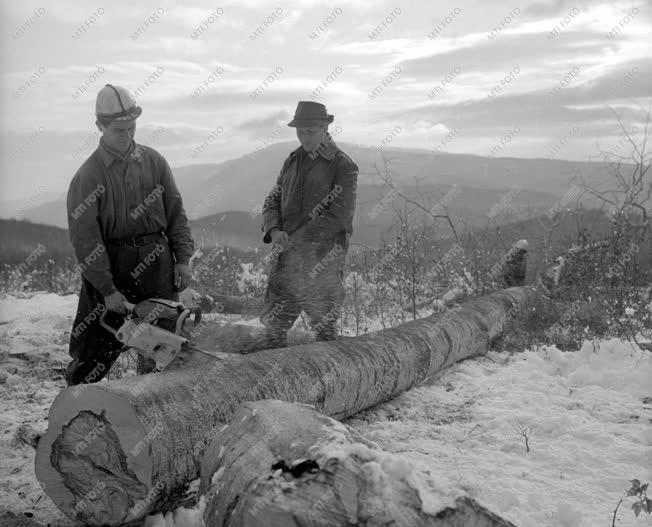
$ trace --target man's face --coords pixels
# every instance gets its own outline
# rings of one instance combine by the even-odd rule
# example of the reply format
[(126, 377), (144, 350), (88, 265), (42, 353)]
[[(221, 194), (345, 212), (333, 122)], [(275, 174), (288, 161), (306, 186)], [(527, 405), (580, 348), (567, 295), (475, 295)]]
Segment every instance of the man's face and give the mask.
[(125, 152), (129, 147), (135, 135), (136, 127), (136, 120), (113, 121), (107, 126), (100, 126), (100, 129), (103, 133), (103, 139), (109, 147), (119, 152)]
[(308, 127), (296, 127), (296, 133), (298, 138), (305, 151), (310, 152), (314, 150), (324, 139), (326, 136), (328, 126), (327, 125), (320, 125)]

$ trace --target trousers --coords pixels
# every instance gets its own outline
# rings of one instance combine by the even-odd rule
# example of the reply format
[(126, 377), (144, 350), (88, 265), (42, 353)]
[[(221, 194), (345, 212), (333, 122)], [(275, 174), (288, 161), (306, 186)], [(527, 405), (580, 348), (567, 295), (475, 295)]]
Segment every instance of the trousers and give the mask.
[(303, 310), (307, 314), (311, 328), (316, 334), (317, 340), (334, 340), (337, 335), (336, 325), (345, 296), (343, 280), (343, 271), (346, 254), (347, 245), (306, 242), (293, 244), (289, 249), (278, 256), (271, 269), (260, 319), (267, 331), (268, 347), (274, 348), (287, 346), (287, 333)]
[[(68, 365), (64, 374), (68, 386), (100, 381), (108, 372), (122, 350), (122, 344), (107, 330), (100, 323), (100, 318), (105, 311), (103, 295), (83, 276), (77, 311), (70, 336), (69, 351), (72, 360)], [(179, 299), (174, 284), (174, 259), (166, 239), (162, 234), (156, 239), (137, 247), (131, 246), (115, 246), (107, 243), (106, 248), (110, 261), (114, 285), (130, 302), (135, 303), (151, 298)], [(108, 325), (115, 328), (119, 327), (123, 320), (123, 316), (113, 312), (106, 312), (105, 321)], [(138, 373), (145, 373), (154, 369), (154, 362), (139, 355)]]

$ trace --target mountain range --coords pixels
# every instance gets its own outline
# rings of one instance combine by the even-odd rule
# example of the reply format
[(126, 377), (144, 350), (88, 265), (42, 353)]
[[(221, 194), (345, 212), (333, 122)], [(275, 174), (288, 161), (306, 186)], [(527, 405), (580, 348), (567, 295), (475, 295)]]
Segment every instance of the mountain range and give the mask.
[[(386, 148), (381, 150), (361, 145), (343, 143), (340, 147), (353, 158), (360, 168), (356, 214), (354, 221), (354, 242), (375, 245), (383, 234), (389, 233), (395, 218), (395, 208), (403, 201), (396, 199), (397, 193), (387, 185), (388, 177), (400, 194), (430, 209), (443, 200), (447, 211), (467, 224), (484, 225), (490, 219), (495, 222), (512, 221), (520, 213), (537, 213), (550, 208), (568, 193), (573, 177), (580, 175), (591, 182), (608, 178), (610, 167), (607, 163), (540, 159), (500, 158), (460, 154), (436, 153), (420, 149)], [(176, 167), (173, 171), (198, 242), (209, 244), (220, 243), (244, 249), (261, 246), (259, 214), (264, 198), (274, 184), (283, 161), (297, 144), (287, 142), (272, 145), (262, 150), (220, 163)], [(26, 219), (30, 221), (66, 228), (65, 193), (37, 205), (16, 212), (16, 203), (0, 203), (0, 217)], [(427, 218), (427, 214), (414, 206), (408, 205), (413, 218)]]

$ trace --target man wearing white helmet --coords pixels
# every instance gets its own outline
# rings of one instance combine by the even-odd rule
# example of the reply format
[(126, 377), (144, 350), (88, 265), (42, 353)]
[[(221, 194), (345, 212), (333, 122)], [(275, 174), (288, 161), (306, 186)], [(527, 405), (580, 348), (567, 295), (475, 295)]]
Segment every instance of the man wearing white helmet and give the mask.
[[(190, 281), (189, 262), (194, 245), (183, 203), (167, 161), (154, 149), (134, 143), (136, 120), (143, 112), (128, 91), (121, 87), (108, 84), (98, 92), (96, 104), (96, 124), (102, 135), (98, 147), (78, 170), (70, 185), (67, 200), (69, 235), (77, 257), (82, 277), (82, 283), (77, 313), (71, 334), (69, 352), (73, 360), (68, 366), (65, 375), (68, 385), (100, 381), (120, 353), (121, 344), (99, 324), (99, 315), (107, 309), (107, 323), (116, 326), (125, 312), (125, 300), (134, 303), (153, 297), (176, 299), (179, 291), (186, 288)], [(140, 372), (152, 366), (139, 362)]]

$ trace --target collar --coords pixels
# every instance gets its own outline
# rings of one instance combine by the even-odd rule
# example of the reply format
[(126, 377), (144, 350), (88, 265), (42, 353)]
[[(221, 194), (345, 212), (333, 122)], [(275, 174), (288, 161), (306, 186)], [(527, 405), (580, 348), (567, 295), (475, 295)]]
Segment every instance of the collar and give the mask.
[(133, 140), (126, 153), (122, 154), (112, 149), (100, 138), (100, 142), (98, 148), (100, 156), (105, 164), (106, 166), (110, 166), (114, 161), (128, 161), (129, 156), (133, 153), (135, 148), (135, 144)]
[[(326, 136), (324, 139), (312, 152), (306, 153), (311, 159), (315, 159), (319, 154), (325, 159), (329, 161), (333, 160), (337, 154), (339, 150), (339, 148), (333, 140), (331, 135), (327, 132)], [(293, 152), (294, 155), (296, 155), (304, 148), (300, 146), (300, 147)]]

